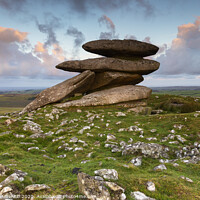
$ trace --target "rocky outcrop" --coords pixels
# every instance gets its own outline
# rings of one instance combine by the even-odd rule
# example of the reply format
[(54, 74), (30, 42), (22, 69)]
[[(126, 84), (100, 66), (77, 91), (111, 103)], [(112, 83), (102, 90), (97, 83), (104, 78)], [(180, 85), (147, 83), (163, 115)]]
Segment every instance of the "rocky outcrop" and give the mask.
[(57, 102), (63, 99), (64, 98), (73, 96), (76, 93), (82, 93), (86, 92), (90, 88), (90, 84), (93, 82), (94, 78), (94, 72), (88, 71), (86, 71), (70, 79), (56, 85), (50, 88), (48, 88), (43, 91), (39, 94), (37, 95), (36, 99), (26, 106), (22, 111), (22, 113), (24, 113), (28, 111), (31, 111), (48, 104)]
[(127, 72), (137, 74), (146, 75), (153, 72), (158, 69), (160, 64), (157, 62), (152, 60), (144, 59), (135, 59), (129, 60), (113, 58), (94, 58), (96, 59), (91, 59), (70, 61), (66, 61), (56, 66), (57, 69), (61, 69), (65, 71), (80, 72), (82, 72), (86, 70), (90, 70), (94, 72), (117, 71), (120, 72)]
[(76, 100), (64, 103), (58, 104), (55, 106), (62, 108), (62, 107), (81, 106), (94, 106), (105, 105), (116, 104), (116, 103), (132, 101), (134, 100), (145, 99), (149, 97), (151, 93), (151, 89), (148, 88), (143, 86), (139, 86), (127, 85), (126, 86), (122, 86), (103, 90), (92, 93), (85, 96), (79, 100)]
[[(94, 106), (116, 104), (126, 107), (136, 107), (139, 101), (146, 99), (151, 95), (151, 89), (144, 87), (134, 85), (143, 81), (142, 75), (146, 75), (153, 72), (158, 69), (160, 64), (154, 60), (143, 59), (143, 57), (153, 55), (158, 51), (158, 47), (147, 43), (134, 40), (98, 40), (89, 42), (83, 45), (83, 48), (87, 51), (103, 55), (108, 57), (104, 57), (91, 59), (70, 61), (66, 61), (57, 65), (56, 68), (66, 71), (77, 72), (81, 72), (81, 74), (45, 90), (40, 93), (33, 102), (28, 105), (22, 110), (21, 114), (25, 113), (25, 112), (34, 110), (48, 104), (54, 103), (75, 95), (75, 93), (80, 93), (84, 95), (81, 99), (68, 102), (57, 105), (59, 107), (82, 106)], [(151, 112), (143, 108), (142, 112), (138, 111), (138, 113), (143, 113), (147, 114)]]
[(85, 43), (82, 47), (83, 47), (83, 49), (89, 52), (105, 56), (110, 57), (143, 57), (152, 55), (156, 54), (159, 48), (156, 46), (148, 43), (142, 42), (135, 40), (95, 40), (97, 41), (93, 41)]

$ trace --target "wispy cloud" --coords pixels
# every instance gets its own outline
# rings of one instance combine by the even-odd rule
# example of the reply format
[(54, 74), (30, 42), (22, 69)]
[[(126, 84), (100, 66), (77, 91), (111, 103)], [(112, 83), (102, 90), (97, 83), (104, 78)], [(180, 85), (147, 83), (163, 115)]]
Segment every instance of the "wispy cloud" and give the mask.
[(56, 17), (52, 14), (50, 13), (46, 13), (45, 16), (45, 23), (39, 23), (37, 19), (35, 20), (36, 22), (36, 24), (40, 32), (44, 33), (48, 36), (47, 37), (46, 41), (44, 45), (45, 45), (45, 47), (51, 46), (53, 44), (57, 44), (59, 43), (56, 36), (55, 29), (56, 31), (59, 27), (60, 29), (61, 24), (60, 19)]
[(72, 26), (70, 26), (67, 30), (66, 34), (70, 36), (74, 37), (74, 47), (77, 48), (81, 46), (81, 44), (85, 41), (85, 37), (83, 33), (76, 28)]
[(104, 15), (98, 19), (99, 24), (102, 25), (102, 24), (105, 25), (106, 25), (106, 26), (109, 31), (107, 32), (101, 32), (99, 38), (100, 39), (114, 39), (118, 38), (118, 35), (116, 35), (115, 26), (113, 22), (110, 18), (105, 15)]
[(22, 11), (24, 6), (27, 2), (27, 0), (13, 0), (15, 1), (11, 0), (0, 0), (0, 7), (9, 11), (13, 11), (14, 13), (17, 12)]

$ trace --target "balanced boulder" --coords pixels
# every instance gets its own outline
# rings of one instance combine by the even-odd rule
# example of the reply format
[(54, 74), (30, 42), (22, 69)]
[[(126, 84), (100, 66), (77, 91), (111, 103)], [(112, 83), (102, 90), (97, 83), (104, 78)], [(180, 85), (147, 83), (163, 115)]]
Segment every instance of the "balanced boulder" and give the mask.
[(61, 69), (65, 71), (82, 72), (86, 70), (90, 70), (94, 72), (117, 71), (120, 72), (127, 72), (132, 73), (145, 75), (151, 73), (159, 68), (159, 63), (155, 61), (146, 59), (136, 59), (128, 60), (112, 58), (96, 58), (94, 59), (88, 59), (84, 60), (66, 61), (56, 66), (57, 69)]
[(88, 71), (86, 71), (74, 77), (56, 85), (52, 87), (48, 88), (44, 90), (39, 94), (37, 95), (36, 99), (26, 106), (22, 111), (22, 113), (28, 112), (36, 109), (43, 106), (48, 104), (57, 102), (65, 98), (73, 96), (76, 93), (83, 93), (89, 90), (91, 84), (93, 83), (95, 75), (94, 72)]
[(65, 107), (78, 106), (96, 106), (105, 105), (116, 104), (122, 102), (126, 102), (136, 100), (145, 99), (149, 97), (151, 93), (152, 90), (148, 88), (143, 86), (126, 85), (124, 86), (116, 87), (99, 91), (83, 96), (81, 99), (67, 102), (65, 103), (57, 104), (56, 106), (61, 108)]
[(109, 71), (105, 72), (95, 73), (95, 78), (93, 83), (90, 88), (90, 91), (98, 89), (98, 90), (100, 89), (109, 88), (117, 86), (125, 85), (130, 84), (134, 85), (139, 83), (143, 81), (143, 77), (142, 76), (138, 74), (134, 74), (122, 72), (114, 72)]
[[(98, 106), (115, 104), (116, 106), (131, 107), (146, 106), (146, 102), (144, 100), (148, 98), (151, 93), (151, 89), (143, 86), (134, 86), (143, 81), (143, 76), (153, 72), (159, 68), (160, 63), (152, 60), (144, 59), (142, 57), (153, 55), (159, 50), (157, 46), (147, 43), (134, 40), (97, 40), (86, 43), (82, 47), (87, 51), (101, 55), (106, 56), (106, 57), (82, 60), (66, 61), (61, 63), (56, 66), (57, 69), (61, 69), (65, 71), (77, 72), (81, 72), (81, 74), (45, 90), (40, 93), (33, 102), (29, 104), (22, 110), (21, 114), (31, 111), (51, 103), (60, 103), (56, 105), (58, 107), (85, 106)], [(79, 100), (59, 102), (75, 95), (75, 93), (80, 93), (84, 96)]]
[(93, 41), (85, 43), (82, 47), (83, 47), (83, 49), (89, 52), (105, 56), (110, 57), (143, 57), (152, 55), (156, 54), (159, 48), (156, 46), (148, 43), (142, 42), (135, 40), (95, 40), (97, 41)]

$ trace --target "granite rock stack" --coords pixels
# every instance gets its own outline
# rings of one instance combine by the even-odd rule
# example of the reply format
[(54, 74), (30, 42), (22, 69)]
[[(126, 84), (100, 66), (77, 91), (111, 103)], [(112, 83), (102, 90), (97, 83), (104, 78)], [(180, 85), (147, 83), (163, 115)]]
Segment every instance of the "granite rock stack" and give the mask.
[(134, 40), (97, 40), (86, 43), (82, 46), (84, 50), (103, 56), (103, 57), (92, 59), (70, 61), (66, 61), (57, 65), (56, 68), (61, 70), (81, 73), (79, 75), (41, 92), (34, 101), (24, 108), (23, 112), (31, 111), (47, 104), (58, 102), (65, 98), (74, 96), (75, 93), (81, 93), (84, 95), (81, 99), (70, 101), (63, 103), (56, 104), (57, 107), (84, 106), (94, 106), (115, 104), (122, 105), (130, 105), (133, 107), (149, 97), (151, 93), (151, 89), (143, 86), (135, 86), (144, 80), (143, 76), (153, 72), (158, 69), (160, 64), (154, 60), (143, 59), (143, 57), (150, 56), (156, 54), (159, 48), (151, 44)]

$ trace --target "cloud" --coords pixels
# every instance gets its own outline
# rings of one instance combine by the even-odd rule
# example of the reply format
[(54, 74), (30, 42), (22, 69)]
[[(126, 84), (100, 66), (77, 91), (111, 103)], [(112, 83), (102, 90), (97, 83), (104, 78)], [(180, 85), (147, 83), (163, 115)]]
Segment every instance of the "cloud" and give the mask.
[(99, 38), (100, 39), (114, 39), (118, 38), (118, 35), (115, 34), (115, 26), (111, 19), (105, 15), (104, 15), (98, 19), (99, 24), (102, 25), (102, 24), (105, 25), (106, 25), (106, 26), (109, 31), (107, 32), (101, 32)]
[(1, 0), (0, 3), (0, 7), (9, 11), (13, 11), (16, 12), (21, 11), (23, 10), (23, 6), (25, 5), (27, 1), (25, 0), (13, 0), (15, 1), (11, 0)]
[(60, 20), (60, 19), (56, 17), (49, 13), (46, 13), (45, 16), (45, 22), (44, 24), (40, 24), (37, 19), (36, 21), (35, 19), (36, 23), (36, 24), (40, 32), (44, 33), (48, 36), (47, 37), (46, 41), (44, 45), (45, 45), (45, 47), (51, 46), (53, 44), (57, 44), (59, 43), (56, 37), (55, 30), (59, 28), (60, 28), (61, 25)]
[(12, 28), (8, 28), (0, 27), (0, 41), (6, 43), (17, 42), (21, 42), (25, 40), (27, 36), (28, 33), (26, 32), (21, 32)]
[(150, 43), (152, 42), (150, 40), (152, 39), (148, 36), (144, 38), (143, 42)]
[(134, 35), (130, 35), (128, 34), (123, 38), (126, 39), (137, 40), (137, 39)]
[[(33, 47), (29, 47), (29, 51), (23, 51), (23, 48), (19, 48), (23, 45), (31, 45), (27, 37), (28, 33), (13, 29), (10, 28), (0, 27), (0, 56), (1, 64), (0, 73), (0, 77), (13, 77), (17, 78), (22, 76), (32, 78), (41, 77), (45, 79), (48, 78), (58, 78), (62, 79), (68, 75), (66, 73), (56, 69), (55, 65), (65, 60), (66, 60), (65, 53), (62, 49), (58, 44), (52, 44), (51, 48), (51, 52), (43, 43), (39, 42)], [(9, 33), (7, 38), (4, 33)]]
[(119, 10), (127, 9), (136, 10), (139, 8), (140, 8), (145, 11), (144, 12), (146, 16), (149, 16), (154, 14), (154, 7), (146, 0), (67, 0), (69, 1), (65, 1), (71, 8), (72, 9), (77, 12), (82, 14), (86, 14), (93, 11), (93, 9), (98, 9), (104, 12), (110, 12), (114, 10)]
[(68, 28), (66, 34), (75, 38), (74, 41), (74, 47), (76, 48), (80, 47), (81, 44), (85, 41), (85, 37), (83, 33), (76, 28), (71, 26), (71, 27)]
[(178, 30), (177, 37), (173, 40), (170, 48), (166, 50), (165, 54), (163, 54), (156, 59), (161, 63), (160, 69), (157, 72), (156, 74), (174, 75), (178, 74), (199, 75), (200, 73), (200, 21), (200, 17), (199, 15), (194, 23), (185, 24), (178, 27)]
[(143, 9), (144, 9), (146, 17), (147, 16), (152, 16), (154, 13), (154, 9), (152, 5), (146, 0), (135, 0), (136, 4)]

